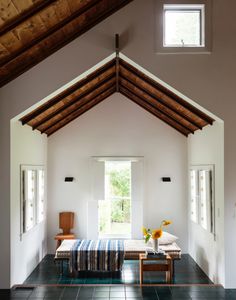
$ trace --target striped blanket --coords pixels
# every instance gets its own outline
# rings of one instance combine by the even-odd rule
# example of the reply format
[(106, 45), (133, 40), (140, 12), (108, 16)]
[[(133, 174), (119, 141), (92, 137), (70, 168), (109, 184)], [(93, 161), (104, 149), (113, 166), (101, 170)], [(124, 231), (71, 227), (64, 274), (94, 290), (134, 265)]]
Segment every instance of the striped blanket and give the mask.
[(74, 273), (78, 271), (118, 271), (122, 269), (124, 258), (124, 245), (123, 241), (119, 240), (77, 240), (71, 250), (70, 257), (70, 272)]

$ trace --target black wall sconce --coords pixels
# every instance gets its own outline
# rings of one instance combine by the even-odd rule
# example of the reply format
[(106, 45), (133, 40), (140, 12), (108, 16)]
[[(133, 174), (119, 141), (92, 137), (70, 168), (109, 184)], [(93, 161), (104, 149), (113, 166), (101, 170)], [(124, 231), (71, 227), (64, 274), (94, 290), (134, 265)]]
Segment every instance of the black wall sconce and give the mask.
[(162, 181), (165, 182), (171, 182), (171, 178), (169, 177), (162, 177)]
[(73, 182), (74, 181), (74, 177), (65, 177), (64, 181), (67, 182)]

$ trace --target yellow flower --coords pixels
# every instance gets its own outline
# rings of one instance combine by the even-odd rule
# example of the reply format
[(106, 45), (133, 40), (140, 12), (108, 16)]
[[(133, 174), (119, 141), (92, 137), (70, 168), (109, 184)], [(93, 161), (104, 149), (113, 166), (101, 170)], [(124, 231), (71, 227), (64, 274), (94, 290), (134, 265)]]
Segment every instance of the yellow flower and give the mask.
[(172, 222), (169, 220), (163, 220), (162, 222), (162, 226), (167, 226), (171, 224)]
[(152, 237), (153, 239), (157, 239), (161, 237), (162, 235), (162, 229), (156, 229), (152, 231)]
[(142, 229), (143, 235), (146, 236), (148, 232), (147, 231), (147, 230), (143, 225)]

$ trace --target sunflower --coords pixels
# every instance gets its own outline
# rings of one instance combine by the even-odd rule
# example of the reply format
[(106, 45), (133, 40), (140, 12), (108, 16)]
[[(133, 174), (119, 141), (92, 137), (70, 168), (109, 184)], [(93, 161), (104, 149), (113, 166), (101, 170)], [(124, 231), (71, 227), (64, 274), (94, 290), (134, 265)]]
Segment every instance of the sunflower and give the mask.
[(162, 229), (156, 229), (152, 231), (152, 237), (153, 239), (157, 239), (161, 237), (162, 235)]
[(163, 220), (161, 224), (161, 228), (163, 226), (167, 226), (171, 224), (172, 222), (169, 220)]
[(143, 236), (146, 236), (148, 233), (147, 229), (143, 226), (142, 228)]
[(149, 227), (147, 230), (147, 228), (143, 226), (142, 229), (143, 234), (146, 244), (152, 236), (153, 239), (157, 239), (161, 237), (163, 232), (162, 229), (163, 226), (167, 226), (171, 224), (173, 222), (169, 220), (163, 220), (160, 225), (160, 228), (152, 230)]

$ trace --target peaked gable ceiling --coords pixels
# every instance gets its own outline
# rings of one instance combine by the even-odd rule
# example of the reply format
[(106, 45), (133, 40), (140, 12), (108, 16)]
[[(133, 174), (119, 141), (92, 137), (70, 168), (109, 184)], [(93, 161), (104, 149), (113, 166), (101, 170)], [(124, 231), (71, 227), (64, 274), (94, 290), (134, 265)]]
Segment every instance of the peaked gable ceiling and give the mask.
[(27, 124), (34, 129), (38, 129), (41, 133), (45, 133), (49, 136), (57, 131), (90, 109), (111, 95), (115, 92), (119, 92), (143, 108), (175, 129), (182, 134), (186, 136), (207, 125), (213, 123), (214, 119), (209, 116), (149, 76), (118, 56), (97, 69), (87, 76), (37, 108), (20, 119), (23, 125)]
[(100, 22), (125, 5), (133, 0), (5, 0), (0, 2), (0, 86), (2, 86), (18, 76), (32, 67)]

